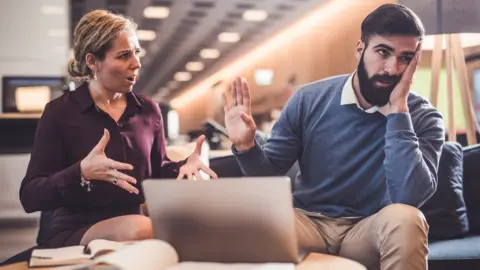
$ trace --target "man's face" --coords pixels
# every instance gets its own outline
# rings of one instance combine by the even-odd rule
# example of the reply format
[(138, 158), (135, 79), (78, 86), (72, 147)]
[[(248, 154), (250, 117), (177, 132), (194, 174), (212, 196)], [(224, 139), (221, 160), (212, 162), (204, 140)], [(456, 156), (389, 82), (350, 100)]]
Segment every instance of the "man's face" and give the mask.
[(359, 61), (357, 72), (360, 86), (360, 92), (367, 102), (372, 105), (380, 107), (388, 103), (390, 95), (394, 88), (397, 84), (406, 68), (415, 55), (415, 52), (418, 45), (419, 39), (413, 36), (382, 36), (376, 35), (369, 38), (368, 45), (360, 41), (358, 41), (356, 54)]

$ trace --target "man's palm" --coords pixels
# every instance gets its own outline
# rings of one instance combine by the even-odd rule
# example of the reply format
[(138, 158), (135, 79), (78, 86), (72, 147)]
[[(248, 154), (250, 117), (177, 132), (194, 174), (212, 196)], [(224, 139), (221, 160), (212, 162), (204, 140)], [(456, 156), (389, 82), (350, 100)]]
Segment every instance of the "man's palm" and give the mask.
[(253, 145), (256, 127), (251, 114), (250, 95), (247, 83), (245, 80), (238, 78), (232, 84), (231, 90), (232, 96), (232, 103), (228, 105), (225, 94), (223, 95), (223, 99), (225, 114), (225, 123), (228, 135), (233, 144), (237, 147), (249, 146)]

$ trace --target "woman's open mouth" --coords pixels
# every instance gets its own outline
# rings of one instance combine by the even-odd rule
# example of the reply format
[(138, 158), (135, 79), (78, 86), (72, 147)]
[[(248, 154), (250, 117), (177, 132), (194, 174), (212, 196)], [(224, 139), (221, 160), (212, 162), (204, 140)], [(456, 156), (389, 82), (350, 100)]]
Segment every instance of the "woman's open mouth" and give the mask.
[(129, 84), (134, 85), (136, 81), (136, 79), (135, 81), (136, 77), (137, 76), (133, 75), (126, 78), (126, 79)]

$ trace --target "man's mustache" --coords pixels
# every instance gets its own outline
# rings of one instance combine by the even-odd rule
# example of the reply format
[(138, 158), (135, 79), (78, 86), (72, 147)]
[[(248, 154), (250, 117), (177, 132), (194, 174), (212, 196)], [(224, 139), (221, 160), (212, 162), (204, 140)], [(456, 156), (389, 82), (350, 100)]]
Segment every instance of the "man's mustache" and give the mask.
[(371, 81), (378, 81), (390, 83), (397, 83), (401, 79), (401, 75), (375, 75), (370, 78)]

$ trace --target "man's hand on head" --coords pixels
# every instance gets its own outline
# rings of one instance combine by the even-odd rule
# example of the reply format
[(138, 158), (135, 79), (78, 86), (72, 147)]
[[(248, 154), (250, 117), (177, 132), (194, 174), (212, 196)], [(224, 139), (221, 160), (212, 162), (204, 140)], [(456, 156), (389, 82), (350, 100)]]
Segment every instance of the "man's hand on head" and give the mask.
[(413, 76), (415, 72), (419, 62), (421, 54), (421, 45), (420, 43), (417, 49), (415, 55), (405, 70), (400, 80), (390, 95), (390, 101), (389, 99), (390, 109), (390, 113), (397, 113), (408, 112), (407, 102), (411, 84), (413, 80)]

